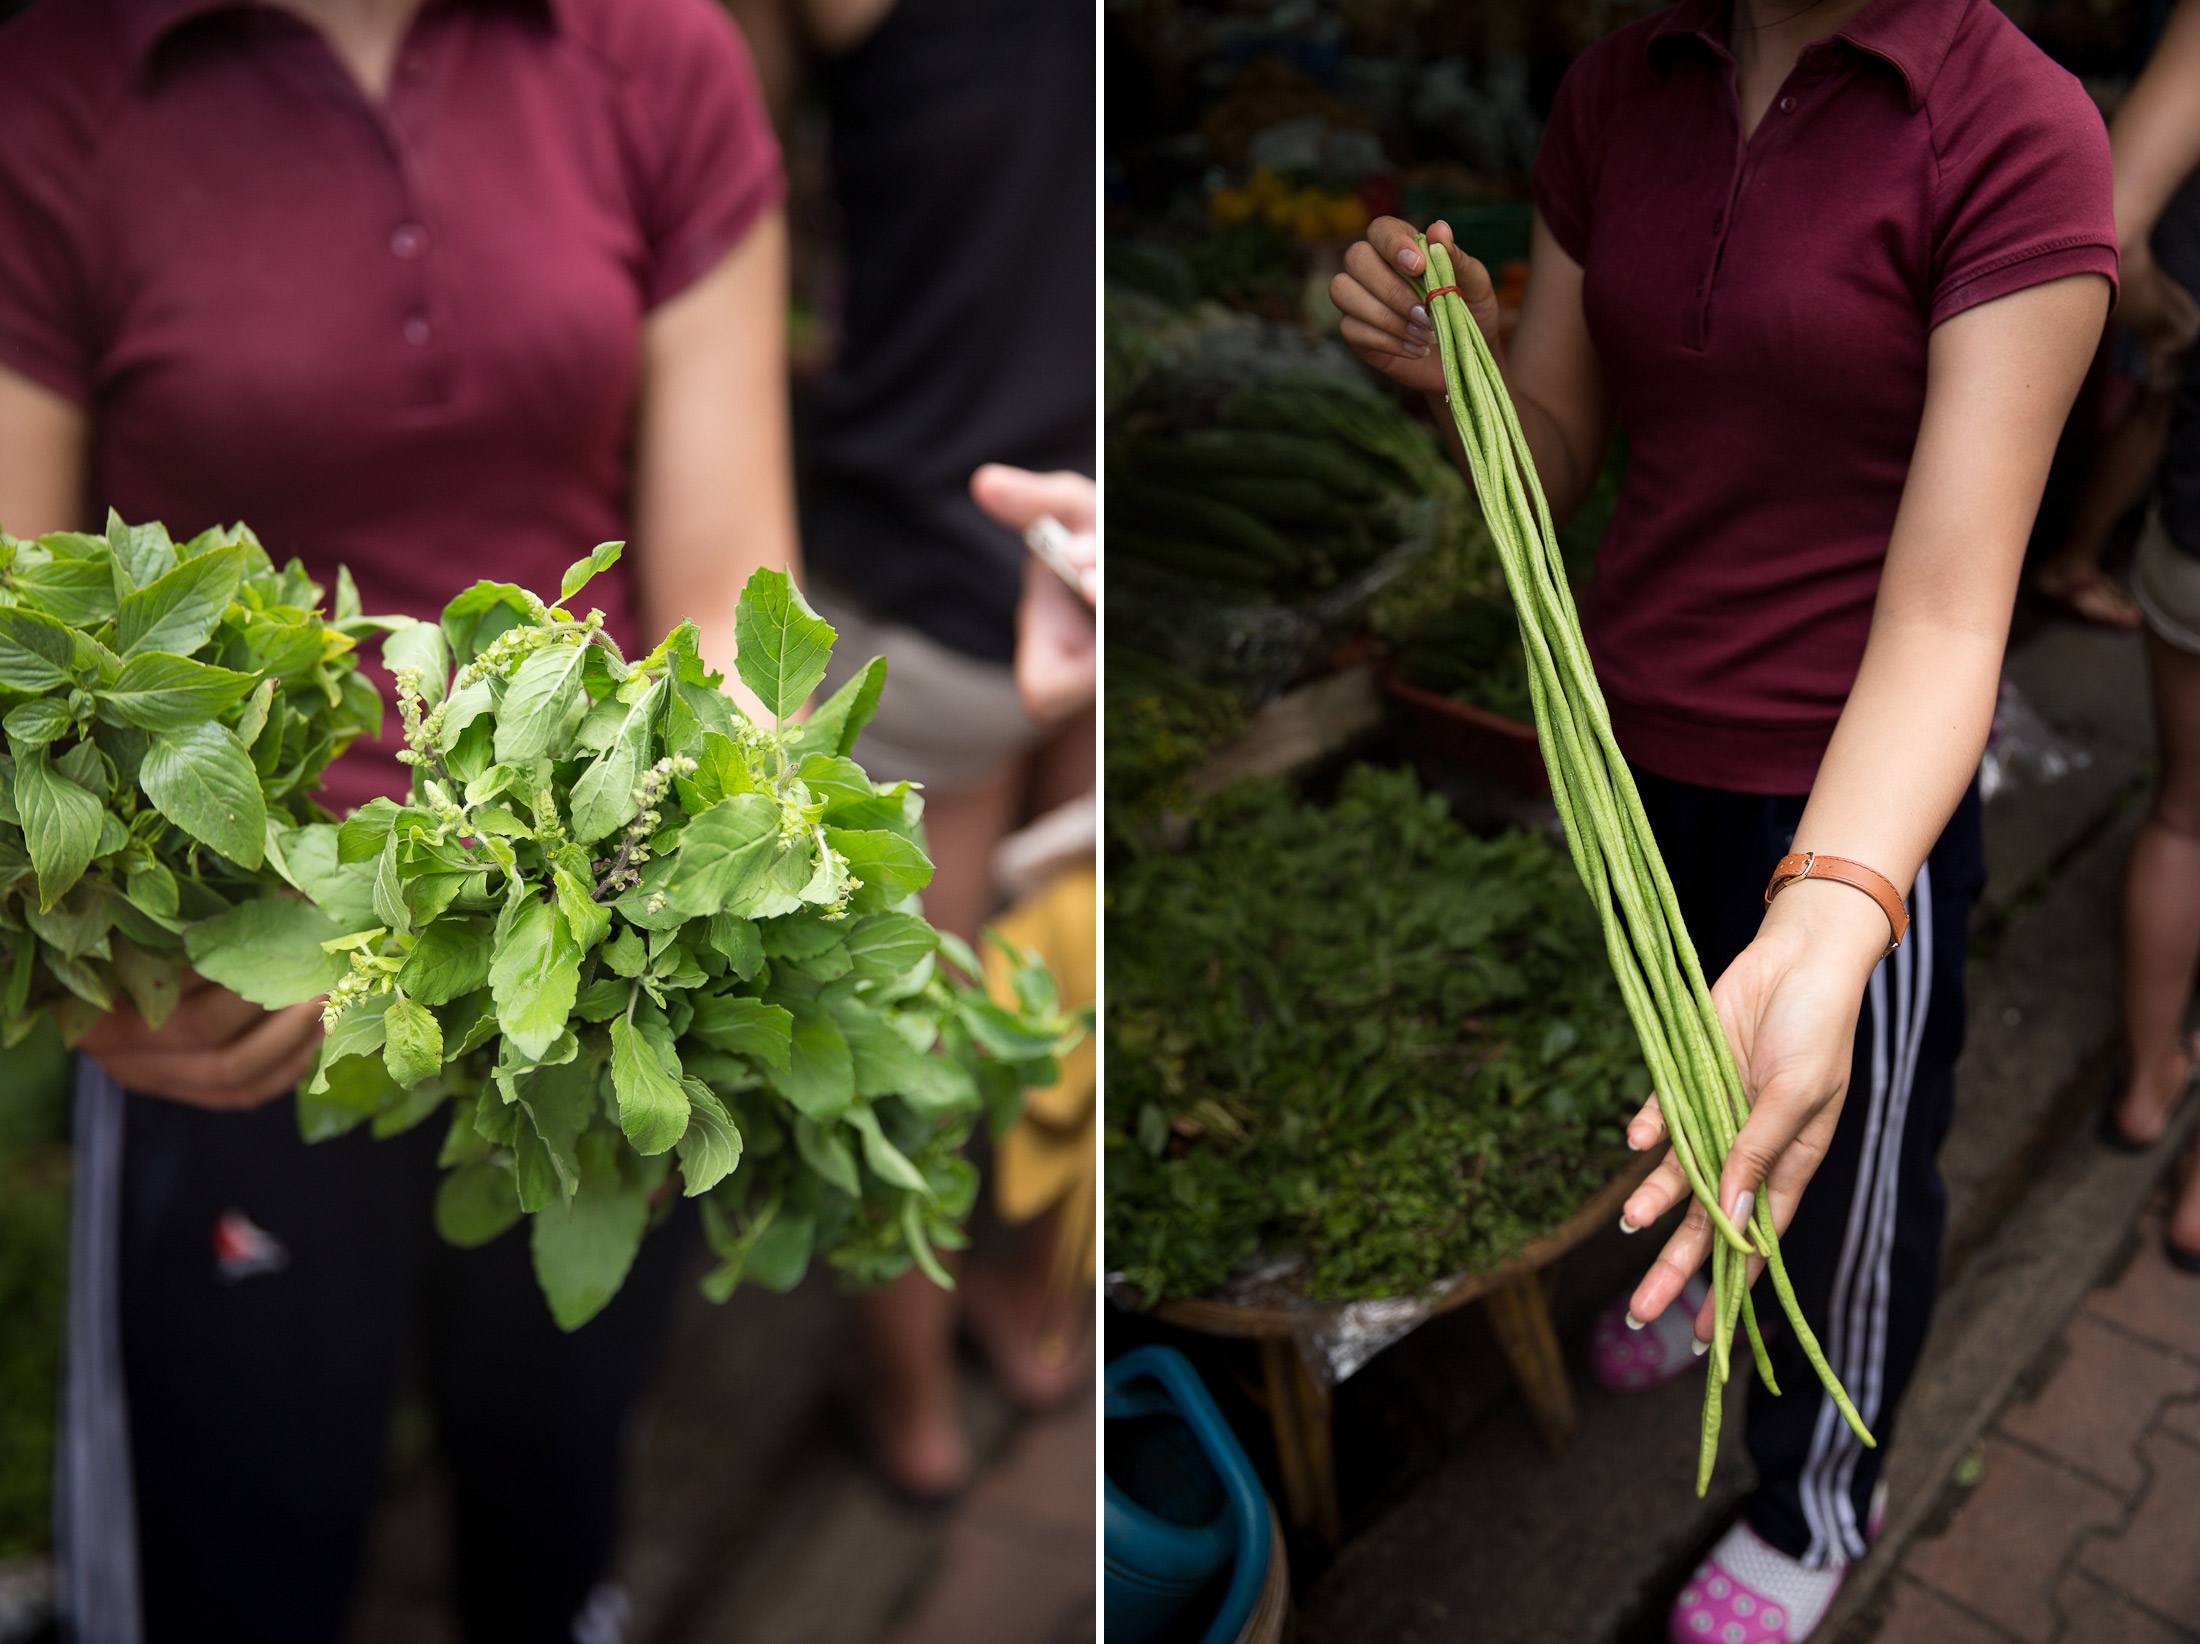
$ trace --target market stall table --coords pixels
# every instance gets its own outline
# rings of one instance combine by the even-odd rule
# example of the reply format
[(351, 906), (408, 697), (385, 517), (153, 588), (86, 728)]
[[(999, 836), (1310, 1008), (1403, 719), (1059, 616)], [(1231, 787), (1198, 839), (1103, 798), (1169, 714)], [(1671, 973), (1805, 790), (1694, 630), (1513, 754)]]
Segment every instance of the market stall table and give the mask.
[[(1214, 1337), (1256, 1341), (1287, 1517), (1293, 1530), (1314, 1533), (1326, 1548), (1341, 1545), (1342, 1527), (1331, 1426), (1333, 1389), (1309, 1367), (1299, 1340), (1340, 1315), (1348, 1305), (1256, 1305), (1198, 1299), (1164, 1302), (1153, 1313), (1167, 1323)], [(1579, 1424), (1574, 1395), (1550, 1310), (1545, 1271), (1598, 1230), (1611, 1226), (1628, 1196), (1656, 1163), (1647, 1156), (1625, 1168), (1554, 1231), (1530, 1242), (1496, 1268), (1456, 1279), (1429, 1301), (1423, 1321), (1480, 1300), (1543, 1443), (1555, 1453), (1565, 1447)]]

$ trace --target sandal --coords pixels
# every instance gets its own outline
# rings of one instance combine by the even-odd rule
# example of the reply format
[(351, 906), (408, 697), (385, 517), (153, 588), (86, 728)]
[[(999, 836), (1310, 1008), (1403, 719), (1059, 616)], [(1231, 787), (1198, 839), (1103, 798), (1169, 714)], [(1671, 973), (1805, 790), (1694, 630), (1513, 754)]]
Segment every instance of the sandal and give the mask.
[(2089, 624), (2126, 632), (2140, 628), (2142, 619), (2139, 608), (2125, 592), (2095, 567), (2072, 572), (2059, 572), (2046, 568), (2032, 580), (2033, 591), (2061, 608), (2065, 614)]
[(1690, 1351), (1694, 1336), (1694, 1321), (1708, 1288), (1701, 1273), (1691, 1279), (1678, 1299), (1656, 1320), (1641, 1328), (1630, 1328), (1626, 1298), (1603, 1309), (1591, 1329), (1590, 1364), (1592, 1375), (1607, 1391), (1624, 1392), (1645, 1390), (1668, 1383), (1700, 1363), (1700, 1354)]
[[(1691, 1575), (1669, 1614), (1669, 1639), (1676, 1644), (1801, 1644), (1814, 1632), (1844, 1584), (1849, 1567), (1846, 1563), (1811, 1569), (1765, 1542), (1739, 1518)], [(1874, 1492), (1866, 1540), (1876, 1540), (1885, 1513), (1885, 1484)]]

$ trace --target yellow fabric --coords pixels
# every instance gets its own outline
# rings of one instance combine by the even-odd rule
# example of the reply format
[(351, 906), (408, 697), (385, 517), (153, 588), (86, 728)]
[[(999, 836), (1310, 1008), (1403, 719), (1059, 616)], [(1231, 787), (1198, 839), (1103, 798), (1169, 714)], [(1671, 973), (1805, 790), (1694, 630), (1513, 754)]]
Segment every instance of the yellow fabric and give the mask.
[[(1028, 1092), (1023, 1115), (997, 1145), (994, 1174), (995, 1205), (1003, 1221), (1026, 1223), (1060, 1208), (1063, 1273), (1092, 1283), (1096, 1264), (1094, 1225), (1097, 1202), (1097, 1052), (1090, 1036), (1063, 1060), (1057, 1084)], [(1014, 948), (1034, 950), (1055, 975), (1065, 1011), (1091, 1006), (1097, 995), (1097, 881), (1095, 869), (1082, 867), (1065, 872), (996, 921), (993, 928)], [(1011, 964), (989, 947), (986, 957), (989, 987), (1003, 1002), (1013, 1002)]]

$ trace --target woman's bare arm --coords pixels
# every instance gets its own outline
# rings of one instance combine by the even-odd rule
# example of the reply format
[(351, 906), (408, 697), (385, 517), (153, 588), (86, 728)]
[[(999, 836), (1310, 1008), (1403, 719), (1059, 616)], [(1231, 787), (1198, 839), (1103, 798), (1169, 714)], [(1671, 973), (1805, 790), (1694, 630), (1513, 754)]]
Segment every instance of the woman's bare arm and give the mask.
[(787, 236), (784, 215), (774, 211), (759, 222), (716, 268), (648, 318), (635, 486), (633, 564), (645, 632), (652, 640), (685, 619), (699, 623), (705, 659), (729, 673), (729, 686), (752, 711), (758, 707), (732, 678), (735, 602), (752, 572), (763, 567), (801, 572), (793, 500), (785, 335)]
[(87, 511), (89, 423), (84, 411), (69, 400), (16, 373), (0, 367), (0, 528), (25, 539), (57, 530), (81, 528)]
[[(2110, 296), (2104, 279), (2081, 274), (2011, 294), (1945, 321), (1931, 336), (1925, 411), (1892, 535), (1864, 659), (1795, 835), (1795, 848), (1841, 855), (1874, 867), (1906, 892), (1976, 772), (1992, 718), (2009, 620), (2026, 544), (2058, 437), (2097, 344)], [(1842, 884), (1804, 880), (1771, 903), (1756, 938), (1713, 988), (1754, 1108), (1727, 1159), (1720, 1186), (1722, 1207), (1746, 1193), (1768, 1192), (1775, 1222), (1783, 1228), (1830, 1142), (1846, 1093), (1859, 1003), (1890, 932), (1873, 901)], [(1633, 1313), (1644, 1320), (1660, 1314), (1709, 1250), (1701, 1208), (1692, 1211), (1634, 1295)], [(1646, 1226), (1688, 1191), (1670, 1158), (1628, 1202), (1628, 1224)], [(1629, 1128), (1637, 1147), (1658, 1142), (1663, 1130), (1651, 1106)]]

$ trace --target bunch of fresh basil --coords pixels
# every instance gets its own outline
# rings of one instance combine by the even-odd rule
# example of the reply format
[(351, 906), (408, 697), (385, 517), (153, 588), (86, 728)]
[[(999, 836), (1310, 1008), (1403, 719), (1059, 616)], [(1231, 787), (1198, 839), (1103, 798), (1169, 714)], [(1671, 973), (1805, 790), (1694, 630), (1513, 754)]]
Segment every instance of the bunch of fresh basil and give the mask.
[(311, 823), (282, 835), (273, 858), (309, 902), (269, 898), (192, 949), (199, 968), (255, 1000), (328, 991), (328, 1039), (299, 1107), (307, 1135), (400, 1131), (451, 1103), (437, 1213), (443, 1234), (462, 1245), (487, 1241), (530, 1214), (534, 1268), (558, 1322), (575, 1328), (615, 1294), (676, 1173), (721, 1258), (709, 1288), (791, 1287), (819, 1257), (854, 1282), (881, 1282), (915, 1265), (945, 1284), (936, 1250), (959, 1245), (976, 1180), (962, 1149), (979, 1114), (1005, 1117), (1086, 1027), (1061, 1009), (1044, 969), (1022, 965), (1013, 1008), (985, 996), (970, 952), (925, 922), (917, 895), (931, 878), (914, 786), (876, 783), (848, 756), (885, 683), (878, 658), (801, 723), (791, 718), (822, 680), (835, 635), (781, 572), (758, 572), (736, 611), (737, 671), (772, 719), (747, 718), (699, 658), (697, 629), (685, 623), (637, 662), (566, 604), (620, 552), (610, 543), (569, 570), (556, 603), (509, 583), (477, 582), (432, 623), (399, 626), (386, 642), (415, 775), (407, 804), (376, 800), (339, 825)]
[(327, 764), (353, 739), (377, 731), (382, 703), (353, 663), (356, 640), (383, 625), (362, 617), (348, 578), (339, 579), (333, 615), (323, 613), (323, 593), (295, 560), (279, 571), (248, 528), (208, 531), (179, 546), (159, 524), (133, 527), (110, 515), (105, 536), (63, 532), (24, 542), (0, 533), (0, 886), (0, 1041), (13, 1046), (49, 1011), (72, 1040), (117, 1003), (129, 1003), (156, 1025), (173, 1005), (188, 959), (258, 923), (272, 841), (321, 815), (309, 798)]

